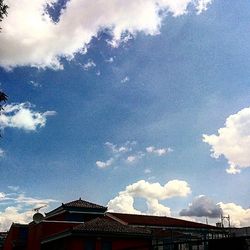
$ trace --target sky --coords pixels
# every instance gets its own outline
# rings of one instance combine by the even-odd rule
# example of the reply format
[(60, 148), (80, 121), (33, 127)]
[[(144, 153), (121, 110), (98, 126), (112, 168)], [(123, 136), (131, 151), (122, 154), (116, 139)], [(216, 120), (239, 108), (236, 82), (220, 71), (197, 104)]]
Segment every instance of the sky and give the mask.
[(36, 207), (46, 205), (40, 212), (49, 211), (63, 203), (80, 198), (109, 207), (109, 211), (169, 216), (196, 221), (214, 223), (218, 221), (221, 214), (225, 216), (230, 215), (232, 226), (250, 226), (250, 185), (250, 86), (249, 82), (250, 68), (250, 2), (245, 0), (234, 1), (218, 0), (100, 0), (91, 2), (86, 0), (18, 0), (5, 0), (9, 6), (8, 15), (0, 24), (2, 28), (0, 35), (0, 88), (10, 96), (0, 116), (0, 125), (3, 137), (0, 141), (0, 230), (7, 230), (13, 221), (23, 223), (30, 221)]

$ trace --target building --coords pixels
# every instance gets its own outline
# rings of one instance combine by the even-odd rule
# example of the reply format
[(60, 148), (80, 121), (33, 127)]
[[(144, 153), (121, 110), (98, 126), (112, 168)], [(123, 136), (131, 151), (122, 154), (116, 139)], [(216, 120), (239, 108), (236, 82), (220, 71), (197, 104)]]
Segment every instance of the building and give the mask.
[(3, 245), (5, 240), (7, 236), (7, 232), (0, 232), (0, 250), (3, 250)]
[(209, 243), (211, 240), (224, 238), (228, 237), (228, 231), (223, 228), (219, 228), (214, 226), (169, 217), (142, 215), (115, 213), (107, 212), (108, 208), (80, 199), (62, 205), (46, 214), (43, 218), (40, 213), (35, 215), (33, 221), (27, 225), (17, 224), (12, 224), (4, 243), (3, 250), (126, 250), (147, 250), (151, 249), (158, 250), (204, 250), (209, 249)]

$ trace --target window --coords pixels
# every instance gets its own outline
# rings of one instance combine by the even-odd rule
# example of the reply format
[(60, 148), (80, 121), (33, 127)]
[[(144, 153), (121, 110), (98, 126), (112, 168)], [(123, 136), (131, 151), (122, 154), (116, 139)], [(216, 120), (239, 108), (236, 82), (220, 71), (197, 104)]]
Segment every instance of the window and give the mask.
[(112, 250), (112, 242), (108, 241), (103, 241), (102, 244), (102, 248), (100, 249), (105, 250)]
[(93, 240), (87, 240), (85, 241), (84, 250), (95, 250), (95, 241)]

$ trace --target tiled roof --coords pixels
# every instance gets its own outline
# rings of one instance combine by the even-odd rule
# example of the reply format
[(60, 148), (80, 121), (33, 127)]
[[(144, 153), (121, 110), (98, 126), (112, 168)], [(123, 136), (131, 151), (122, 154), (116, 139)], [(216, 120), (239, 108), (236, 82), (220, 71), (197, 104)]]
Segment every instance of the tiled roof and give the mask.
[(129, 225), (138, 225), (153, 226), (172, 227), (193, 228), (211, 228), (209, 229), (216, 228), (216, 227), (210, 225), (199, 223), (184, 220), (168, 217), (159, 216), (141, 215), (131, 214), (113, 213), (107, 212), (107, 216), (111, 215), (112, 218), (117, 219)]
[(75, 200), (64, 204), (63, 202), (62, 205), (47, 213), (45, 213), (47, 218), (50, 216), (54, 216), (56, 214), (65, 211), (63, 210), (72, 209), (76, 209), (80, 210), (83, 209), (87, 209), (88, 211), (92, 209), (99, 212), (99, 211), (103, 213), (107, 210), (107, 208), (103, 206), (86, 201), (80, 198), (77, 200)]
[(64, 204), (63, 202), (62, 206), (67, 207), (86, 208), (97, 209), (102, 209), (106, 210), (106, 207), (96, 204), (83, 200), (80, 197), (80, 199), (66, 203)]
[(106, 218), (101, 218), (97, 217), (99, 218), (94, 219), (83, 224), (81, 224), (73, 228), (74, 233), (75, 232), (100, 233), (107, 233), (136, 235), (148, 236), (151, 234), (150, 230), (142, 228), (137, 228), (132, 226), (126, 225), (124, 225), (116, 221)]

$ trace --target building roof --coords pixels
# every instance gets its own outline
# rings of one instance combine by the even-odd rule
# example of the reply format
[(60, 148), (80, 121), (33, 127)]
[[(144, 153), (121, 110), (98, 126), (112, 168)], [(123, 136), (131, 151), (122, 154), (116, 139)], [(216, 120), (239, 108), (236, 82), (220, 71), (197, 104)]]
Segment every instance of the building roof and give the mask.
[(75, 200), (64, 204), (63, 202), (62, 205), (62, 206), (67, 207), (84, 208), (89, 208), (93, 209), (91, 208), (98, 209), (105, 209), (106, 211), (106, 207), (96, 204), (83, 200), (80, 198), (77, 200)]
[(73, 232), (97, 233), (121, 234), (139, 235), (146, 236), (150, 236), (151, 235), (151, 231), (147, 229), (143, 228), (139, 228), (128, 225), (125, 225), (118, 222), (110, 219), (108, 218), (97, 218), (83, 224), (81, 224), (73, 228)]
[(106, 207), (93, 203), (87, 201), (80, 198), (77, 200), (76, 200), (66, 203), (62, 203), (62, 205), (51, 211), (47, 213), (46, 212), (46, 217), (49, 217), (61, 212), (68, 211), (83, 211), (81, 212), (87, 211), (100, 212), (104, 213), (107, 209)]
[(157, 226), (164, 227), (171, 227), (192, 228), (199, 228), (214, 229), (218, 229), (217, 227), (205, 224), (194, 222), (184, 220), (175, 218), (159, 216), (143, 215), (129, 214), (117, 213), (113, 213), (107, 212), (106, 215), (116, 220), (129, 225), (148, 226), (154, 226), (159, 227)]

